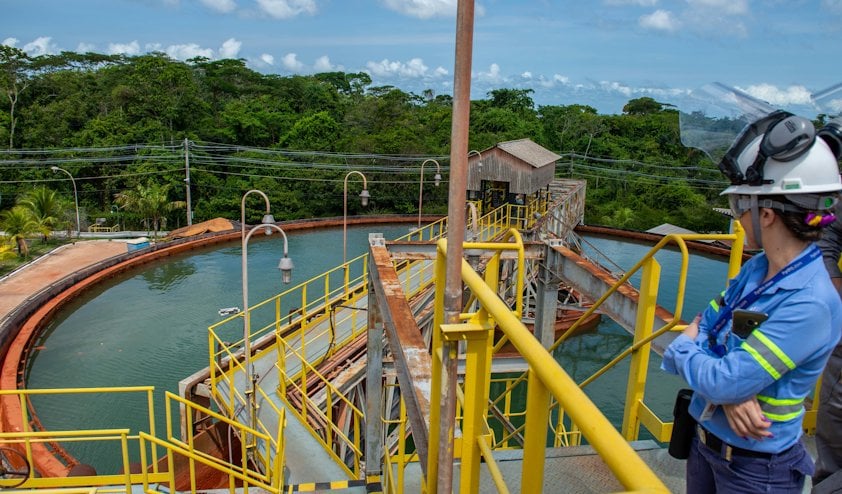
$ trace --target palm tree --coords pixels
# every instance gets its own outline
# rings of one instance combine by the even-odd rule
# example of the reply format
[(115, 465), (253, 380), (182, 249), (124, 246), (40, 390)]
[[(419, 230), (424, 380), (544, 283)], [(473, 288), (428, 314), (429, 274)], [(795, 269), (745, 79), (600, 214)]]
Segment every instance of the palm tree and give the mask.
[(32, 218), (38, 225), (38, 230), (43, 236), (43, 240), (46, 242), (48, 235), (62, 222), (62, 218), (68, 216), (64, 213), (67, 211), (67, 202), (61, 199), (57, 192), (42, 186), (31, 190), (25, 193), (17, 202), (17, 204), (26, 208), (31, 212)]
[(28, 256), (29, 250), (26, 241), (26, 237), (34, 233), (39, 231), (38, 223), (33, 219), (30, 211), (26, 208), (22, 206), (16, 206), (11, 209), (0, 213), (0, 224), (5, 232), (6, 236), (12, 241), (16, 243), (19, 256), (24, 257)]
[(154, 230), (155, 236), (157, 239), (161, 219), (169, 212), (181, 208), (186, 207), (186, 201), (169, 201), (168, 194), (171, 185), (160, 185), (154, 182), (150, 182), (147, 186), (138, 185), (135, 189), (115, 194), (115, 200), (120, 207), (133, 211), (144, 217), (145, 219), (150, 220)]

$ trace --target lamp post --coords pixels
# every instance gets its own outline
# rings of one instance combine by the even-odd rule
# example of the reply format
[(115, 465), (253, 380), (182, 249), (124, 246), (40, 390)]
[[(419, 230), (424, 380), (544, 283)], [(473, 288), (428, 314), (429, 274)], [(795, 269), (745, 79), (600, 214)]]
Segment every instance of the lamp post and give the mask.
[[(243, 315), (244, 360), (246, 387), (245, 394), (249, 403), (249, 425), (252, 429), (256, 429), (256, 402), (255, 395), (256, 377), (253, 371), (251, 361), (250, 324), (250, 313), (248, 301), (247, 245), (250, 238), (258, 230), (263, 229), (266, 235), (271, 235), (273, 230), (279, 231), (283, 237), (283, 255), (278, 266), (281, 272), (281, 277), (284, 284), (290, 284), (293, 267), (293, 262), (288, 256), (288, 243), (286, 234), (280, 227), (275, 224), (272, 215), (268, 213), (269, 203), (267, 197), (267, 212), (262, 223), (253, 227), (246, 233), (243, 227), (244, 234), (242, 238), (242, 273)], [(246, 193), (243, 198), (242, 216), (244, 217), (244, 206), (245, 196), (252, 192), (257, 192), (266, 197), (262, 192), (253, 190)], [(253, 447), (247, 437), (246, 442), (246, 448)], [(271, 222), (266, 221), (271, 218)]]
[(370, 195), (367, 189), (367, 181), (365, 176), (360, 172), (355, 170), (346, 174), (344, 181), (343, 210), (343, 265), (346, 261), (347, 229), (347, 204), (348, 182), (348, 178), (353, 174), (358, 174), (363, 180), (363, 189), (360, 194), (361, 204), (363, 207), (367, 206), (370, 198)]
[(78, 239), (80, 235), (80, 219), (78, 201), (78, 195), (74, 177), (66, 170), (57, 166), (51, 166), (51, 170), (54, 172), (60, 171), (63, 172), (69, 176), (71, 180), (74, 192), (75, 214), (76, 216), (77, 236)]
[(439, 186), (441, 181), (440, 166), (437, 160), (433, 159), (426, 159), (421, 165), (419, 189), (418, 216), (418, 223), (417, 227), (419, 230), (421, 226), (422, 204), (423, 193), (424, 173), (424, 167), (427, 162), (432, 162), (436, 164), (437, 169), (436, 173), (434, 177), (434, 182), (435, 186)]
[[(253, 193), (256, 193), (262, 196), (265, 202), (266, 212), (261, 222), (263, 224), (274, 224), (275, 220), (270, 212), (270, 202), (268, 196), (263, 192), (256, 189), (252, 189), (245, 193), (242, 198), (241, 205), (241, 240), (245, 238), (246, 233), (245, 228), (245, 201), (248, 196)], [(270, 227), (264, 227), (265, 235), (270, 235), (271, 231)]]

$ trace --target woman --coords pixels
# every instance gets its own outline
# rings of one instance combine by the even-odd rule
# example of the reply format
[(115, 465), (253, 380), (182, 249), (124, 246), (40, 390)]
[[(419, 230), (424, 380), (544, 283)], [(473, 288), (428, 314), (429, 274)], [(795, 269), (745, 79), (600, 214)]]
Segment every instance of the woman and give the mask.
[[(721, 193), (728, 196), (733, 216), (745, 227), (748, 248), (764, 250), (747, 261), (721, 298), (717, 299), (676, 338), (664, 354), (663, 368), (684, 378), (694, 392), (689, 411), (698, 424), (687, 465), (687, 493), (732, 492), (802, 492), (805, 476), (813, 474), (813, 462), (800, 441), (804, 411), (803, 400), (812, 390), (842, 329), (842, 303), (828, 276), (815, 243), (824, 227), (834, 221), (833, 211), (841, 185), (835, 156), (822, 139), (817, 139), (810, 121), (784, 112), (776, 112), (748, 127), (731, 147), (719, 166), (733, 184)], [(756, 321), (766, 318), (756, 329), (733, 328), (733, 311), (750, 311)], [(760, 421), (769, 426), (762, 433), (751, 436), (735, 432), (743, 419)]]

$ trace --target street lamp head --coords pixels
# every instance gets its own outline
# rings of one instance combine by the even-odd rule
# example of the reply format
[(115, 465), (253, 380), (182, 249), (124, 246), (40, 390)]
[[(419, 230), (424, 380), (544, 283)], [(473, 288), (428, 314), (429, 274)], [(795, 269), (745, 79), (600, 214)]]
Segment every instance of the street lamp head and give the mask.
[(438, 187), (440, 184), (442, 178), (440, 173), (436, 173), (434, 177), (434, 185)]
[[(262, 219), (261, 223), (266, 225), (275, 224), (275, 220), (272, 214), (270, 213), (266, 213)], [(269, 236), (272, 232), (272, 228), (271, 228), (267, 226), (264, 230), (265, 235)]]
[(364, 207), (368, 205), (370, 197), (370, 195), (367, 189), (363, 189), (361, 193), (360, 192), (361, 204)]
[(280, 261), (278, 267), (281, 272), (282, 280), (283, 284), (290, 284), (292, 277), (293, 263), (291, 259), (285, 255)]
[(59, 167), (55, 166), (51, 166), (50, 168), (53, 172), (57, 172), (61, 169)]

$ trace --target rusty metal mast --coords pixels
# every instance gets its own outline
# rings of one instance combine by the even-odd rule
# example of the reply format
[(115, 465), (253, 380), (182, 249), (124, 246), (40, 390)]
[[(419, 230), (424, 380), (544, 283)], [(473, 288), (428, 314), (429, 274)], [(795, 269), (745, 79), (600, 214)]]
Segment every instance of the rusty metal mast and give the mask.
[[(457, 8), (452, 126), (451, 134), (450, 173), (448, 203), (448, 234), (444, 310), (445, 324), (458, 324), (461, 310), (462, 292), (461, 266), (463, 254), (462, 242), (466, 223), (464, 206), (466, 198), (468, 141), (470, 112), (470, 92), (473, 36), (474, 0), (459, 0)], [(450, 342), (445, 344), (442, 354), (442, 384), (440, 392), (443, 406), (439, 428), (437, 493), (452, 493), (457, 373), (457, 343)]]

